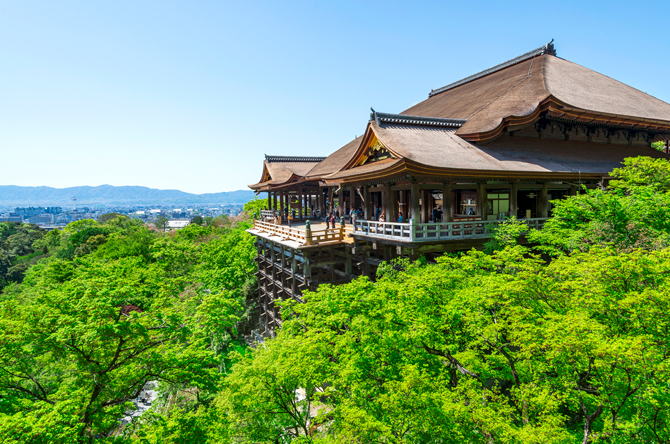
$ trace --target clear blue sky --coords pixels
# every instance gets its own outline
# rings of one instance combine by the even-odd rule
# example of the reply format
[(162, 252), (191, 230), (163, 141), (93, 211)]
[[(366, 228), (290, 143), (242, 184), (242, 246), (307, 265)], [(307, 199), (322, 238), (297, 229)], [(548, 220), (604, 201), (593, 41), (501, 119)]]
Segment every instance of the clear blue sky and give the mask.
[(364, 131), (371, 106), (382, 112), (399, 112), (426, 98), (429, 91), (538, 47), (554, 38), (559, 56), (605, 74), (670, 102), (670, 64), (668, 57), (670, 1), (643, 2), (597, 1), (526, 2), (318, 1), (311, 2), (249, 1), (0, 1), (0, 183), (31, 186), (138, 185), (200, 193), (242, 189), (260, 178), (263, 155), (327, 155)]

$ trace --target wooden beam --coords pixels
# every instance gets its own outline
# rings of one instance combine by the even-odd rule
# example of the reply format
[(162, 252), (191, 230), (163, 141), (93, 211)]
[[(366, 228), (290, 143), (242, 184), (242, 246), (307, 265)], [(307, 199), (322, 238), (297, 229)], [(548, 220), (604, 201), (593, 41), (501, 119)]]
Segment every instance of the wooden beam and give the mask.
[(548, 217), (548, 209), (549, 205), (548, 200), (548, 184), (544, 183), (541, 190), (539, 197), (538, 207), (538, 217)]
[(486, 220), (487, 215), (486, 214), (486, 198), (487, 194), (486, 189), (484, 183), (480, 183), (478, 188), (477, 199), (477, 212), (479, 216), (480, 216), (482, 220)]
[(420, 222), (420, 216), (419, 195), (419, 191), (418, 184), (412, 182), (410, 190), (410, 197), (411, 205), (410, 203), (411, 213), (411, 218), (408, 214), (408, 219), (413, 218), (417, 223)]
[(453, 221), (452, 195), (452, 183), (445, 183), (442, 188), (443, 198), (443, 222), (449, 222)]

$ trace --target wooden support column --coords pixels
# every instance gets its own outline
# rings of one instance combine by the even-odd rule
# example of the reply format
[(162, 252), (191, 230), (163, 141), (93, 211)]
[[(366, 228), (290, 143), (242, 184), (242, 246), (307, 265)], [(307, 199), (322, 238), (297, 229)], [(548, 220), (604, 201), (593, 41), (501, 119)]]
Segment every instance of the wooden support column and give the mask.
[(350, 186), (349, 189), (350, 197), (349, 199), (350, 209), (352, 209), (356, 210), (356, 190), (354, 186)]
[(485, 183), (480, 183), (478, 188), (477, 199), (477, 212), (482, 221), (487, 219), (486, 208), (486, 198), (487, 194), (485, 186)]
[(329, 214), (333, 213), (334, 205), (333, 198), (334, 200), (334, 188), (332, 187), (330, 187), (328, 192), (329, 200), (329, 205), (328, 212)]
[(325, 211), (325, 206), (324, 191), (322, 187), (318, 187), (317, 202), (317, 207), (321, 218), (322, 216), (323, 218)]
[(443, 196), (443, 217), (442, 222), (453, 222), (452, 195), (452, 183), (445, 183), (442, 188)]
[(303, 260), (304, 260), (303, 265), (303, 274), (305, 281), (306, 286), (309, 279), (310, 281), (311, 279), (311, 274), (312, 268), (310, 262), (310, 257), (308, 252), (305, 252)]
[(277, 210), (277, 192), (273, 193), (273, 198), (272, 209), (275, 213)]
[(295, 250), (291, 250), (291, 297), (295, 299), (297, 288), (297, 283), (295, 275), (296, 275), (297, 267), (297, 261), (295, 257)]
[(339, 188), (338, 196), (338, 200), (339, 216), (343, 216), (344, 198), (344, 189), (341, 185)]
[(389, 183), (384, 186), (383, 197), (383, 203), (382, 207), (384, 212), (385, 220), (387, 222), (393, 221), (393, 212), (391, 200), (392, 200), (392, 196), (391, 187)]
[(548, 210), (549, 206), (548, 197), (548, 184), (544, 183), (542, 186), (539, 198), (538, 207), (539, 205), (538, 212), (538, 217), (542, 217), (544, 218), (548, 217)]
[(397, 198), (398, 192), (391, 190), (391, 188), (389, 185), (389, 198), (388, 196), (389, 204), (389, 209), (390, 213), (387, 214), (386, 217), (387, 222), (396, 222), (398, 215), (398, 205)]
[(283, 192), (281, 192), (279, 197), (280, 207), (280, 217), (283, 218), (284, 218), (285, 199), (285, 193)]
[(410, 218), (415, 219), (415, 222), (419, 224), (420, 220), (419, 188), (417, 183), (412, 183), (410, 187), (410, 197), (411, 205), (410, 203), (411, 212), (411, 216), (408, 216), (408, 222)]
[(345, 274), (348, 276), (352, 274), (353, 272), (352, 256), (351, 252), (351, 248), (345, 246)]
[(518, 211), (518, 185), (517, 181), (511, 182), (510, 191), (510, 208), (509, 215), (510, 217), (515, 216), (516, 218)]
[(302, 194), (302, 189), (299, 189), (298, 192), (297, 196), (298, 210), (300, 220), (304, 219), (303, 218), (303, 213)]
[(399, 201), (398, 216), (401, 211), (403, 214), (403, 218), (405, 222), (408, 222), (410, 217), (409, 214), (410, 212), (407, 205), (407, 194), (405, 190), (401, 190), (398, 192), (399, 196)]

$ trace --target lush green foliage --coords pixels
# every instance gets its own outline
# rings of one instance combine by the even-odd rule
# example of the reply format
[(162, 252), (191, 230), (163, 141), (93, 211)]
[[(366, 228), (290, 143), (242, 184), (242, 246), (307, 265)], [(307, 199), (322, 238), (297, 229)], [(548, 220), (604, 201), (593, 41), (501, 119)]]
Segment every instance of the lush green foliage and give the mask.
[(626, 166), (613, 171), (609, 189), (600, 189), (584, 190), (584, 193), (569, 199), (554, 201), (553, 219), (547, 222), (542, 230), (530, 233), (530, 238), (541, 244), (543, 250), (553, 255), (569, 253), (576, 250), (587, 251), (594, 245), (610, 245), (620, 251), (632, 251), (637, 248), (656, 250), (670, 246), (670, 164), (667, 160), (639, 157), (626, 160)]
[(242, 230), (249, 224), (242, 223), (205, 227), (194, 225), (170, 234), (150, 230), (140, 223), (118, 216), (101, 225), (94, 221), (80, 221), (39, 238), (56, 253), (30, 268), (22, 284), (8, 287), (0, 308), (0, 441), (11, 443), (85, 442), (119, 433), (120, 419), (147, 382), (157, 380), (165, 391), (187, 388), (204, 401), (216, 391), (230, 351), (245, 347), (239, 332), (245, 328), (246, 290), (253, 287), (253, 238)]
[[(367, 443), (591, 443), (670, 442), (670, 247), (670, 165), (665, 161), (637, 157), (613, 172), (607, 188), (588, 190), (554, 204), (554, 217), (542, 231), (530, 231), (514, 218), (501, 224), (484, 250), (420, 261), (382, 264), (374, 281), (366, 278), (304, 294), (306, 304), (283, 302), (283, 330), (255, 348), (247, 348), (245, 339), (254, 325), (254, 238), (243, 231), (267, 203), (258, 199), (247, 204), (243, 218), (204, 219), (177, 232), (161, 233), (119, 216), (104, 223), (81, 221), (32, 241), (34, 253), (45, 247), (50, 254), (28, 269), (24, 281), (7, 286), (0, 303), (0, 441), (12, 443), (126, 442), (135, 444), (336, 442)], [(137, 421), (121, 429), (119, 419), (146, 381), (159, 381), (160, 401)]]
[(36, 225), (5, 222), (0, 224), (0, 290), (10, 282), (22, 282), (24, 274), (31, 264), (35, 263), (48, 253), (48, 246), (46, 242), (41, 242), (42, 237), (47, 233)]
[[(508, 247), (492, 256), (475, 251), (458, 258), (443, 258), (433, 265), (400, 263), (402, 271), (388, 265), (374, 284), (363, 278), (341, 287), (325, 286), (305, 296), (308, 303), (289, 307), (293, 315), (277, 338), (239, 362), (220, 398), (236, 431), (252, 442), (269, 442), (301, 434), (313, 435), (314, 442), (579, 442), (584, 435), (585, 417), (593, 435), (612, 442), (645, 442), (670, 439), (667, 380), (670, 315), (670, 251), (613, 255), (611, 250), (599, 249), (560, 258), (547, 265), (520, 247)], [(310, 408), (319, 414), (313, 418), (305, 414)]]

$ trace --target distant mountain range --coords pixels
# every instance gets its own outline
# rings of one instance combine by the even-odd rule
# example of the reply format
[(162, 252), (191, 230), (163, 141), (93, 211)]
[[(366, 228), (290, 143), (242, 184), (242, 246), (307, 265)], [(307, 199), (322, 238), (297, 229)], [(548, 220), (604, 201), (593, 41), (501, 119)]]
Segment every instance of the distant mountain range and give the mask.
[(39, 187), (27, 187), (8, 185), (0, 185), (0, 205), (11, 206), (51, 206), (72, 205), (74, 196), (78, 206), (93, 205), (147, 205), (170, 204), (210, 204), (214, 205), (229, 204), (242, 204), (254, 198), (254, 192), (250, 190), (242, 190), (227, 192), (199, 194), (193, 194), (175, 190), (162, 190), (139, 186), (119, 186), (103, 185), (94, 187), (90, 186), (85, 186), (65, 188)]

